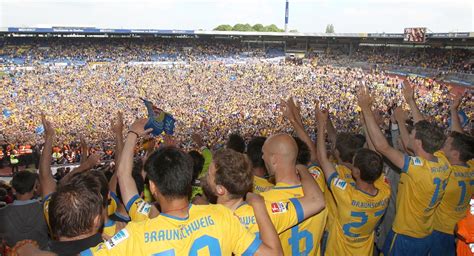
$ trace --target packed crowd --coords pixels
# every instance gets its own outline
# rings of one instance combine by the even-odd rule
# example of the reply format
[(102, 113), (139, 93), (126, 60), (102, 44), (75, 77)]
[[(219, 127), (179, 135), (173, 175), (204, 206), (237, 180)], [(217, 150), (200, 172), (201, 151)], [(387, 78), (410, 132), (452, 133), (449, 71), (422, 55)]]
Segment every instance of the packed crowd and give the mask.
[[(304, 124), (309, 117), (303, 114), (303, 106), (291, 97), (280, 102), (277, 115), (289, 126), (283, 130), (296, 133), (296, 137), (277, 131), (265, 136), (253, 137), (247, 144), (240, 134), (226, 136), (225, 149), (211, 150), (212, 142), (205, 139), (210, 130), (202, 129), (192, 135), (193, 147), (198, 150), (186, 151), (180, 148), (180, 142), (167, 135), (162, 144), (149, 136), (153, 129), (146, 129), (147, 118), (139, 118), (133, 122), (125, 122), (122, 113), (109, 116), (107, 131), (113, 135), (115, 164), (103, 169), (97, 167), (101, 160), (100, 154), (91, 152), (84, 138), (81, 143), (81, 152), (89, 152), (78, 167), (58, 179), (52, 176), (50, 159), (59, 126), (50, 116), (40, 115), (43, 128), (44, 146), (39, 163), (39, 172), (20, 171), (14, 175), (10, 186), (3, 184), (0, 190), (5, 206), (0, 209), (0, 233), (4, 236), (7, 255), (189, 255), (309, 255), (374, 255), (380, 252), (387, 255), (474, 255), (473, 221), (474, 215), (474, 138), (466, 134), (458, 115), (464, 93), (456, 93), (450, 97), (447, 116), (452, 117), (449, 136), (434, 118), (430, 121), (420, 110), (415, 91), (417, 84), (404, 79), (403, 88), (395, 90), (402, 95), (400, 101), (408, 105), (408, 111), (399, 106), (393, 106), (389, 119), (373, 110), (384, 111), (375, 98), (378, 88), (359, 85), (354, 95), (362, 133), (340, 131), (334, 127), (335, 116), (330, 115), (331, 104), (321, 98), (309, 104), (314, 109), (317, 131), (316, 141), (309, 135)], [(389, 124), (390, 141), (381, 128), (386, 120)]]
[[(366, 71), (359, 69), (326, 65), (274, 63), (264, 58), (251, 58), (232, 64), (214, 60), (223, 51), (231, 51), (230, 58), (239, 58), (226, 46), (197, 50), (180, 59), (185, 61), (162, 66), (132, 65), (126, 61), (157, 60), (142, 46), (119, 50), (117, 56), (96, 45), (84, 48), (85, 56), (77, 54), (81, 47), (61, 52), (60, 47), (48, 50), (49, 58), (86, 58), (88, 62), (107, 62), (59, 67), (38, 64), (43, 55), (25, 48), (24, 56), (35, 64), (32, 70), (18, 69), (0, 77), (0, 101), (3, 113), (0, 129), (4, 146), (1, 153), (12, 158), (26, 144), (36, 154), (33, 171), (16, 169), (10, 184), (0, 183), (0, 231), (3, 252), (14, 255), (373, 255), (382, 252), (387, 255), (474, 255), (474, 174), (472, 125), (458, 113), (462, 109), (467, 120), (472, 120), (473, 91), (453, 88), (430, 78), (392, 76), (380, 70)], [(146, 129), (146, 109), (141, 98), (148, 99), (177, 119), (174, 135), (150, 136), (152, 129)], [(54, 165), (68, 162), (79, 165), (56, 169)], [(7, 48), (9, 59), (18, 52)], [(161, 55), (167, 62), (175, 57)]]
[[(109, 117), (115, 114), (118, 109), (123, 110), (127, 122), (136, 116), (144, 115), (146, 110), (140, 98), (149, 99), (176, 118), (178, 140), (190, 141), (189, 136), (195, 130), (207, 130), (206, 139), (214, 145), (222, 145), (227, 135), (238, 130), (246, 138), (259, 135), (266, 136), (284, 129), (283, 120), (278, 115), (279, 99), (290, 94), (300, 101), (303, 115), (308, 118), (305, 126), (315, 127), (313, 104), (316, 99), (328, 106), (337, 128), (343, 131), (354, 131), (359, 121), (355, 92), (360, 85), (365, 84), (374, 90), (377, 107), (387, 115), (390, 108), (402, 104), (400, 91), (402, 79), (379, 72), (368, 73), (361, 70), (328, 66), (277, 64), (263, 62), (239, 64), (230, 66), (219, 63), (196, 63), (184, 66), (160, 67), (128, 66), (121, 64), (113, 64), (55, 69), (39, 67), (32, 71), (16, 71), (0, 79), (0, 84), (3, 89), (0, 93), (0, 101), (9, 114), (1, 124), (0, 130), (9, 142), (35, 145), (40, 135), (35, 131), (40, 126), (39, 113), (47, 113), (58, 125), (57, 132), (60, 143), (71, 144), (82, 135), (91, 141), (111, 140), (111, 136), (107, 131)], [(443, 84), (428, 78), (411, 78), (418, 85), (419, 103), (430, 117), (444, 126), (448, 125), (447, 115), (449, 99), (449, 88)], [(468, 92), (466, 97), (467, 109), (472, 108), (472, 92)]]

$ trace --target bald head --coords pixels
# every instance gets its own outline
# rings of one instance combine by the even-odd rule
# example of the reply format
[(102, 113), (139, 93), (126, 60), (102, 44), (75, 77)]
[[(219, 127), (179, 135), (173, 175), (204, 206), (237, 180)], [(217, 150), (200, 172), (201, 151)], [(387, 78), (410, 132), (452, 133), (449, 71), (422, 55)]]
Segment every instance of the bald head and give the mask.
[(281, 164), (286, 166), (290, 165), (295, 166), (296, 162), (298, 151), (297, 143), (295, 141), (290, 135), (286, 134), (278, 134), (272, 136), (268, 138), (264, 144), (263, 148), (264, 154), (268, 156), (268, 157), (264, 157), (267, 166), (268, 165), (267, 161), (275, 162), (275, 159), (271, 160), (269, 157), (276, 157)]

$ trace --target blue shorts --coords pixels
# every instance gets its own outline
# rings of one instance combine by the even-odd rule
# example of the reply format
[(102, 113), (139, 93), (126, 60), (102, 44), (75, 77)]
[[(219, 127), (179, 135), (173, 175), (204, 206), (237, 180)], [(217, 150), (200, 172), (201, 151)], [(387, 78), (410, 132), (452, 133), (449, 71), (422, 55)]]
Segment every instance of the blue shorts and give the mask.
[(455, 238), (454, 234), (449, 234), (442, 232), (434, 230), (432, 234), (431, 235), (431, 255), (434, 256), (455, 256), (456, 249)]
[(423, 256), (428, 255), (431, 245), (431, 235), (424, 238), (417, 238), (395, 233), (392, 229), (388, 234), (385, 242), (383, 248), (383, 252), (384, 256), (403, 256), (410, 255)]

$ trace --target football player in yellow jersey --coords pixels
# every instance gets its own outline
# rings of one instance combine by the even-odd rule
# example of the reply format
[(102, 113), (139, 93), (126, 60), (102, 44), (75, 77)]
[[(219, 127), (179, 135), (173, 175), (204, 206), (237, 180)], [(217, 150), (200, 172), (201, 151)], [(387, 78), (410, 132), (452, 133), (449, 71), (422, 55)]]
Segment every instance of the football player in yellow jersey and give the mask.
[(451, 165), (452, 172), (447, 185), (445, 193), (439, 205), (434, 214), (434, 230), (431, 236), (432, 242), (431, 255), (435, 256), (440, 255), (456, 255), (454, 230), (457, 222), (464, 217), (469, 206), (470, 196), (474, 194), (474, 138), (463, 133), (457, 110), (462, 99), (462, 95), (458, 95), (453, 100), (450, 108), (452, 120), (451, 121), (452, 131), (450, 135), (447, 139), (443, 149)]
[[(263, 148), (263, 158), (268, 171), (272, 175), (274, 175), (277, 183), (271, 190), (261, 193), (266, 201), (281, 201), (303, 196), (303, 191), (301, 187), (301, 183), (298, 177), (296, 169), (296, 161), (298, 149), (296, 143), (292, 137), (286, 134), (279, 134), (270, 137), (266, 141)], [(280, 234), (280, 240), (282, 244), (285, 255), (315, 255), (319, 250), (319, 245), (322, 235), (320, 227), (324, 227), (324, 223), (319, 223), (317, 217), (319, 214), (309, 218), (296, 226)]]
[(368, 149), (360, 149), (355, 153), (352, 167), (350, 180), (354, 181), (354, 185), (345, 177), (338, 173), (333, 165), (329, 160), (327, 156), (325, 144), (325, 131), (328, 113), (320, 111), (319, 106), (315, 106), (317, 110), (318, 130), (317, 140), (319, 160), (325, 175), (329, 189), (334, 196), (336, 209), (335, 218), (332, 224), (329, 228), (329, 235), (325, 253), (329, 255), (373, 255), (374, 245), (374, 230), (377, 224), (382, 217), (388, 204), (390, 196), (390, 187), (384, 183), (375, 184), (375, 181), (379, 179), (382, 173), (383, 165), (383, 159), (375, 152)]
[[(245, 155), (229, 149), (224, 149), (215, 153), (214, 158), (209, 170), (205, 190), (217, 195), (217, 203), (221, 204), (232, 210), (239, 218), (242, 224), (253, 233), (259, 232), (259, 228), (256, 224), (253, 208), (244, 202), (244, 198), (248, 191), (252, 190), (252, 179), (253, 175), (250, 162), (247, 159)], [(272, 221), (278, 233), (282, 232), (301, 222), (305, 219), (321, 211), (324, 207), (324, 200), (322, 192), (311, 176), (306, 168), (302, 166), (298, 171), (301, 177), (301, 183), (305, 192), (305, 196), (288, 200), (275, 202), (266, 202), (266, 207)]]
[(358, 102), (363, 114), (367, 130), (376, 150), (385, 156), (396, 166), (402, 170), (400, 181), (398, 189), (396, 214), (392, 230), (388, 235), (383, 248), (384, 255), (427, 255), (431, 245), (429, 237), (433, 229), (433, 214), (443, 195), (450, 172), (448, 160), (440, 150), (445, 140), (443, 132), (439, 127), (424, 120), (415, 103), (411, 86), (406, 85), (404, 93), (413, 113), (415, 126), (408, 140), (406, 127), (399, 123), (399, 128), (403, 139), (407, 146), (415, 153), (416, 157), (410, 157), (391, 147), (377, 125), (371, 109), (372, 100), (365, 86), (361, 86), (358, 95)]
[(250, 140), (247, 146), (246, 153), (252, 163), (252, 167), (254, 175), (253, 182), (253, 192), (257, 194), (271, 189), (274, 185), (265, 178), (267, 174), (267, 170), (265, 169), (265, 165), (262, 156), (262, 148), (264, 143), (266, 139), (265, 137), (255, 137)]
[[(193, 205), (188, 202), (192, 187), (192, 160), (187, 154), (174, 147), (165, 147), (150, 155), (145, 164), (145, 170), (150, 181), (150, 190), (160, 204), (161, 212), (157, 217), (140, 222), (131, 222), (110, 240), (82, 253), (84, 255), (199, 255), (230, 255), (230, 253), (248, 255), (282, 255), (281, 247), (275, 230), (267, 214), (263, 200), (252, 194), (247, 195), (247, 199), (254, 208), (257, 222), (260, 228), (260, 236), (262, 240), (246, 230), (240, 223), (239, 219), (229, 210), (223, 206), (217, 205)], [(144, 130), (147, 119), (139, 119), (133, 124), (127, 137), (121, 158), (119, 168), (131, 168), (124, 155), (133, 155), (133, 147), (136, 143), (139, 136), (149, 133), (152, 129)], [(122, 189), (121, 176), (119, 172), (118, 178)]]

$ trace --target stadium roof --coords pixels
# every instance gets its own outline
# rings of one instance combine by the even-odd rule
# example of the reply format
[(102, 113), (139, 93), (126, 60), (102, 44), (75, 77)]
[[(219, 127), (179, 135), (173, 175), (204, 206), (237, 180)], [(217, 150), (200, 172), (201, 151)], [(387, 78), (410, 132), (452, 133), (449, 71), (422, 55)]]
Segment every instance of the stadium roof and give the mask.
[[(311, 33), (289, 32), (251, 32), (229, 31), (217, 31), (195, 30), (156, 29), (109, 29), (90, 27), (57, 27), (45, 28), (23, 27), (5, 27), (0, 29), (0, 33), (5, 34), (42, 34), (46, 33), (55, 34), (96, 34), (123, 34), (152, 35), (189, 35), (228, 36), (254, 36), (277, 37), (325, 37), (348, 38), (404, 38), (404, 33)], [(447, 33), (427, 33), (427, 38), (443, 38), (447, 39), (451, 38), (474, 38), (474, 32), (451, 32)]]

